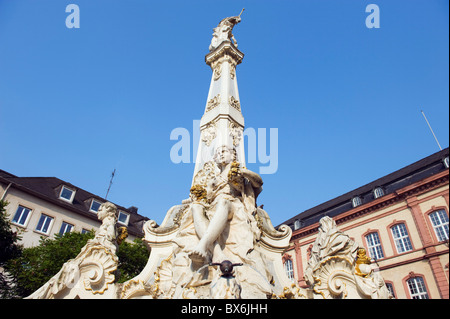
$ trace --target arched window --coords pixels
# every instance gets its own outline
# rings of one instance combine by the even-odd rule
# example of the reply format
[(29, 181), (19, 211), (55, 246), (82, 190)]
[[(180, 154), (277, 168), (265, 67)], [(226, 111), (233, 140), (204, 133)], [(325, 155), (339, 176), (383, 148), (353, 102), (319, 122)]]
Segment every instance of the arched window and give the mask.
[(384, 254), (382, 249), (381, 242), (379, 236), (377, 232), (372, 232), (365, 236), (370, 257), (375, 259), (378, 260), (384, 258)]
[(355, 207), (356, 207), (362, 204), (362, 202), (361, 197), (357, 196), (353, 198), (352, 201), (352, 206)]
[(398, 253), (401, 253), (412, 250), (412, 246), (407, 230), (406, 225), (402, 223), (393, 226), (391, 229), (393, 236), (396, 248)]
[(385, 282), (387, 288), (390, 293), (393, 297), (393, 298), (397, 298), (396, 297), (394, 289), (393, 284), (388, 282)]
[(286, 259), (284, 263), (285, 270), (287, 275), (290, 280), (294, 280), (294, 278), (293, 263), (291, 259)]
[(448, 155), (443, 161), (446, 168), (449, 168), (450, 166), (450, 161)]
[(432, 223), (434, 230), (439, 241), (444, 241), (449, 240), (449, 218), (445, 210), (444, 209), (440, 209), (429, 214), (430, 219)]
[(379, 198), (383, 196), (384, 196), (384, 192), (382, 188), (380, 187), (378, 187), (374, 189), (374, 196), (375, 198)]
[(406, 281), (409, 291), (412, 300), (413, 299), (429, 299), (428, 293), (426, 287), (423, 277), (412, 277)]

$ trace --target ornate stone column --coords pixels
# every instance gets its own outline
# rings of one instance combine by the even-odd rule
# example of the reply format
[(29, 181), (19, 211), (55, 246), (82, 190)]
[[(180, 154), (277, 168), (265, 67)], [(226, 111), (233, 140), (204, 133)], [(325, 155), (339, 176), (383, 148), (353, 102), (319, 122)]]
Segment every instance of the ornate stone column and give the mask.
[(243, 143), (244, 118), (242, 114), (236, 75), (236, 66), (241, 63), (244, 55), (230, 40), (225, 40), (216, 47), (205, 56), (205, 62), (212, 68), (212, 76), (206, 104), (204, 113), (200, 122), (200, 138), (195, 167), (193, 177), (202, 169), (204, 164), (212, 160), (214, 154), (217, 147), (224, 145), (236, 150), (237, 160), (241, 165), (245, 165), (245, 155)]

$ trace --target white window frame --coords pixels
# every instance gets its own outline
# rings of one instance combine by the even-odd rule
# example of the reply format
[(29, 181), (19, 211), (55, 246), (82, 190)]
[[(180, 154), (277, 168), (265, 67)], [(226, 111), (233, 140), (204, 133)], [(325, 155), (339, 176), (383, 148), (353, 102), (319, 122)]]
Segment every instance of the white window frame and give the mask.
[(449, 240), (449, 219), (447, 214), (445, 210), (444, 209), (440, 209), (433, 212), (429, 214), (429, 217), (437, 238), (439, 242)]
[(99, 209), (102, 204), (103, 203), (97, 200), (93, 199), (92, 199), (89, 210), (91, 212), (97, 213), (98, 211), (99, 210), (94, 210), (92, 207), (92, 206), (94, 203), (95, 202), (99, 204), (100, 204)]
[(392, 283), (387, 283), (386, 281), (385, 285), (386, 283), (386, 287), (394, 299), (396, 298), (395, 291)]
[(375, 199), (379, 198), (385, 195), (384, 190), (380, 187), (376, 187), (373, 192), (374, 194)]
[[(391, 227), (391, 231), (393, 236), (396, 248), (398, 253), (404, 253), (412, 250), (412, 243), (410, 238), (405, 224), (404, 223), (400, 223)], [(393, 230), (397, 229), (398, 236), (396, 235), (396, 231)], [(399, 229), (402, 228), (401, 230), (404, 230), (404, 233)]]
[[(130, 216), (130, 214), (123, 211), (119, 210), (118, 217), (118, 223), (125, 224), (123, 225), (128, 225)], [(125, 215), (126, 217), (126, 221), (124, 222), (119, 220), (119, 218), (121, 214)]]
[(446, 168), (450, 168), (449, 157), (447, 156), (443, 161)]
[(291, 259), (286, 259), (285, 263), (284, 261), (284, 266), (286, 274), (289, 279), (293, 281), (294, 279), (294, 274), (293, 263)]
[[(75, 190), (64, 185), (61, 188), (60, 194), (59, 195), (59, 199), (61, 199), (68, 202), (72, 203), (73, 200), (76, 192)], [(62, 197), (62, 192), (63, 194), (64, 189), (66, 189), (72, 192), (70, 199), (64, 198), (66, 197)]]
[[(32, 211), (33, 210), (25, 206), (19, 204), (15, 213), (11, 221), (12, 224), (24, 227), (26, 227), (31, 216)], [(28, 212), (26, 217), (23, 223), (20, 223), (20, 222), (25, 211), (26, 210), (28, 210)], [(20, 208), (22, 208), (22, 212), (21, 212), (19, 217), (16, 222), (14, 220)]]
[[(50, 232), (54, 222), (55, 218), (49, 215), (42, 213), (41, 214), (41, 215), (36, 226), (36, 227), (35, 231), (42, 234), (49, 235)], [(42, 228), (45, 224), (47, 219), (50, 219), (50, 222), (47, 227), (47, 231), (43, 231)], [(42, 218), (44, 218), (44, 220), (41, 226), (41, 229), (38, 229), (39, 224)]]
[(429, 299), (429, 296), (426, 287), (424, 279), (421, 277), (415, 277), (407, 280), (407, 285), (410, 293), (411, 299)]
[[(64, 235), (65, 233), (70, 232), (73, 230), (74, 226), (74, 225), (67, 222), (63, 221), (60, 228), (59, 233), (60, 235)], [(64, 231), (62, 232), (63, 227), (64, 227)], [(68, 231), (69, 226), (70, 228)]]
[(362, 204), (362, 200), (360, 196), (356, 196), (352, 198), (352, 205), (354, 208), (361, 205)]
[(382, 247), (380, 238), (378, 232), (372, 232), (365, 236), (365, 237), (368, 249), (369, 255), (372, 259), (379, 260), (384, 258), (384, 253)]

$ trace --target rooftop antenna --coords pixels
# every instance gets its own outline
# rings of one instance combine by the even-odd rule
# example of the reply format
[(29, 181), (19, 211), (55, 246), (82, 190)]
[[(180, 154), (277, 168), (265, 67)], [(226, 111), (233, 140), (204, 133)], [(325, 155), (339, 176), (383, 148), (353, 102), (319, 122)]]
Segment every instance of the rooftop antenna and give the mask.
[(113, 182), (114, 174), (115, 176), (116, 169), (114, 169), (111, 175), (111, 177), (109, 185), (105, 198), (106, 199), (109, 193), (111, 186)]
[(431, 127), (431, 126), (428, 121), (423, 111), (421, 109), (421, 112), (427, 123), (429, 127), (429, 128), (433, 135), (440, 149), (441, 151), (442, 149), (442, 148), (438, 141), (438, 140)]
[(239, 15), (239, 18), (245, 9), (244, 7)]

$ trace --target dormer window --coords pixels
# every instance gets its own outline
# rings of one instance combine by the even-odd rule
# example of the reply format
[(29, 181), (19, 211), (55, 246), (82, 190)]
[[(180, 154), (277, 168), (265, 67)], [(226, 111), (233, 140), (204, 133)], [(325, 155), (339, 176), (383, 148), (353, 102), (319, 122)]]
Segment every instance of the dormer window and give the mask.
[(90, 209), (88, 209), (92, 212), (97, 213), (102, 203), (94, 199), (93, 198), (90, 206)]
[(118, 222), (124, 224), (124, 225), (128, 225), (129, 217), (130, 215), (129, 214), (122, 211), (119, 211), (118, 220)]
[(384, 192), (382, 188), (380, 187), (376, 187), (378, 188), (375, 188), (374, 192), (374, 196), (375, 198), (379, 198), (383, 196), (384, 196)]
[(297, 220), (295, 220), (294, 225), (294, 230), (298, 230), (300, 227), (300, 222), (297, 218)]
[(445, 157), (443, 161), (446, 168), (449, 168), (450, 164), (449, 161), (449, 157)]
[(362, 203), (361, 197), (357, 196), (353, 198), (352, 201), (352, 206), (355, 207), (360, 206)]
[(59, 198), (69, 202), (72, 202), (75, 195), (75, 191), (65, 186), (62, 186), (61, 191), (59, 197)]

